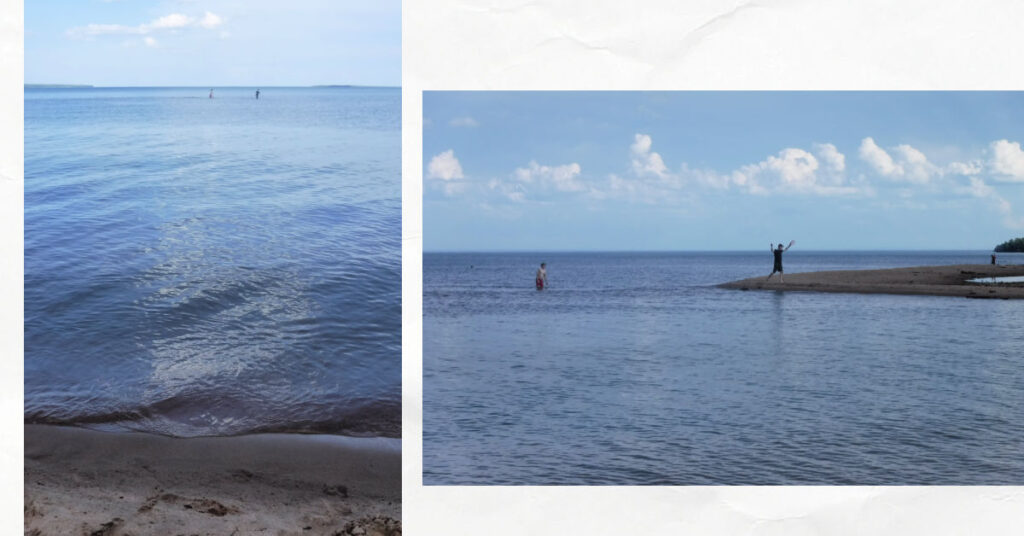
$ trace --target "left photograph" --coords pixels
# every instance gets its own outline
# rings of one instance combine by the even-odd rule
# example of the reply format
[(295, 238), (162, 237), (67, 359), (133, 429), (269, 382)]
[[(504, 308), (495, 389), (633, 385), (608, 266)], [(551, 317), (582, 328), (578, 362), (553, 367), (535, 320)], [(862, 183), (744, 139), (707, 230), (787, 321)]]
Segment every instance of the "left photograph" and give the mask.
[(401, 4), (322, 1), (279, 2), (50, 0), (25, 5), (24, 390), (25, 534), (401, 534)]

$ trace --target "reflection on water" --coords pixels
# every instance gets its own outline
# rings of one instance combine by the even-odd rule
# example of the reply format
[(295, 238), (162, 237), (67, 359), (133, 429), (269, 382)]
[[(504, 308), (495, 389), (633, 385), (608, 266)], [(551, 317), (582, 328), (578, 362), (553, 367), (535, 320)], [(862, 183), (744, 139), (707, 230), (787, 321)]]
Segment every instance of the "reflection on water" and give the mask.
[(26, 90), (25, 287), (25, 420), (133, 429), (176, 435), (220, 435), (259, 431), (307, 431), (398, 436), (400, 427), (400, 91), (392, 90), (269, 89), (260, 101), (226, 91), (215, 100), (190, 98), (191, 88), (163, 89)]
[(1007, 276), (1003, 277), (993, 277), (970, 279), (966, 281), (973, 283), (993, 284), (1002, 283), (1019, 283), (1024, 282), (1024, 276)]

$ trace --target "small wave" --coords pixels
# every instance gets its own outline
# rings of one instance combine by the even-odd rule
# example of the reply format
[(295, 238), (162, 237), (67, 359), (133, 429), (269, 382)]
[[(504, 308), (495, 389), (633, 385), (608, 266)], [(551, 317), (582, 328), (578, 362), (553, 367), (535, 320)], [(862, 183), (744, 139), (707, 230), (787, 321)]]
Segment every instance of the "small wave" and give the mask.
[[(171, 397), (146, 406), (133, 409), (81, 414), (32, 412), (26, 414), (24, 423), (82, 427), (115, 431), (138, 431), (173, 437), (227, 436), (259, 433), (300, 433), (340, 435), (358, 437), (401, 437), (401, 407), (398, 401), (364, 402), (348, 408), (337, 407), (321, 418), (309, 416), (299, 408), (280, 409), (276, 417), (258, 408), (246, 409), (239, 399), (206, 400)], [(295, 412), (295, 416), (289, 415), (288, 411)]]

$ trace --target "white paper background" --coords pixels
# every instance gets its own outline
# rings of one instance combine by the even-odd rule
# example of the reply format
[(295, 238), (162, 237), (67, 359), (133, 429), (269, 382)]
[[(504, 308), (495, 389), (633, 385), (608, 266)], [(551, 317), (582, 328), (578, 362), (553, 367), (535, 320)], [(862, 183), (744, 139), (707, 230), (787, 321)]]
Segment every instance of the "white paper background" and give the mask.
[(1024, 4), (1011, 1), (918, 1), (707, 0), (638, 2), (579, 0), (405, 0), (403, 7), (403, 523), (407, 534), (743, 534), (760, 535), (849, 534), (853, 535), (1007, 533), (1024, 527), (1024, 487), (422, 487), (422, 90), (602, 90), (870, 89), (931, 90), (1024, 89)]
[[(403, 519), (406, 534), (634, 534), (648, 532), (663, 534), (943, 534), (1012, 533), (1024, 524), (1024, 487), (931, 488), (733, 487), (430, 487), (421, 487), (421, 277), (422, 215), (421, 90), (435, 89), (1024, 89), (1023, 4), (1011, 0), (963, 2), (948, 1), (854, 2), (797, 0), (656, 2), (558, 1), (405, 0), (403, 7), (403, 305), (404, 482)], [(0, 441), (4, 535), (22, 531), (22, 394), (23, 10), (19, 0), (1, 0), (0, 5), (0, 331), (0, 405), (7, 425)]]
[(23, 358), (23, 252), (23, 77), (23, 13), (21, 0), (1, 0), (0, 5), (0, 409), (4, 418), (0, 441), (0, 500), (3, 509), (0, 513), (3, 534), (23, 534)]

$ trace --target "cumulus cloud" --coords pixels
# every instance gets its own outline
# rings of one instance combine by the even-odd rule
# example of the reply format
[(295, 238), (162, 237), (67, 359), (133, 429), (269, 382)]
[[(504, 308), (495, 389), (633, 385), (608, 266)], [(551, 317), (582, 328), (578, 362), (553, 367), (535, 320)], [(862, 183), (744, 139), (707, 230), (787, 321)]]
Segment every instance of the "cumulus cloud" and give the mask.
[(1024, 153), (1019, 142), (1010, 142), (1009, 140), (1003, 139), (991, 143), (990, 147), (992, 154), (991, 162), (990, 163), (991, 167), (998, 175), (996, 179), (1016, 182), (1024, 181)]
[(637, 133), (634, 138), (634, 142), (630, 147), (630, 152), (632, 159), (632, 170), (639, 176), (646, 176), (651, 175), (664, 178), (669, 174), (661, 156), (657, 153), (651, 151), (653, 141), (649, 135)]
[(208, 29), (213, 29), (219, 27), (223, 22), (222, 18), (217, 15), (210, 12), (205, 12), (203, 18), (199, 20), (198, 25), (203, 28)]
[(1024, 229), (1024, 217), (1015, 215), (1011, 203), (999, 194), (990, 186), (985, 183), (980, 177), (974, 176), (969, 176), (969, 186), (965, 188), (966, 192), (975, 197), (991, 201), (1003, 218), (1003, 224), (1007, 227), (1013, 229)]
[(824, 143), (822, 144), (815, 144), (814, 147), (825, 164), (826, 168), (832, 172), (837, 173), (842, 173), (845, 169), (845, 157), (832, 143)]
[(454, 127), (476, 127), (480, 125), (474, 118), (467, 116), (463, 117), (457, 117), (450, 120), (448, 124)]
[(876, 144), (872, 137), (867, 137), (862, 140), (859, 151), (860, 157), (872, 167), (876, 172), (884, 177), (894, 180), (922, 184), (929, 182), (935, 176), (941, 174), (941, 169), (930, 163), (923, 153), (909, 145), (901, 144), (891, 149), (895, 158), (888, 152)]
[(513, 174), (514, 178), (521, 183), (536, 184), (542, 187), (549, 187), (561, 192), (577, 192), (585, 190), (585, 186), (578, 178), (582, 170), (578, 162), (554, 167), (541, 165), (532, 160), (526, 168), (517, 168)]
[(433, 157), (428, 165), (427, 172), (427, 179), (438, 179), (447, 181), (464, 178), (463, 171), (460, 162), (454, 155), (454, 151), (450, 149)]
[(685, 162), (680, 165), (678, 173), (670, 172), (659, 154), (652, 151), (653, 142), (650, 136), (636, 133), (630, 149), (632, 177), (610, 175), (608, 185), (609, 195), (625, 194), (633, 198), (651, 201), (674, 199), (677, 193), (701, 187), (708, 187), (721, 190), (734, 188), (747, 193), (762, 195), (777, 193), (829, 195), (868, 194), (870, 189), (850, 184), (845, 176), (846, 158), (832, 143), (813, 144), (814, 153), (800, 148), (787, 148), (759, 162), (748, 164), (727, 172), (692, 168)]
[(526, 190), (521, 184), (509, 183), (497, 179), (493, 179), (488, 182), (488, 188), (510, 200), (517, 202), (521, 202), (525, 200)]
[(961, 162), (953, 162), (948, 165), (945, 170), (946, 173), (969, 176), (981, 174), (983, 170), (983, 165), (980, 161)]
[(826, 143), (813, 145), (816, 155), (801, 148), (786, 148), (760, 162), (745, 165), (725, 175), (706, 171), (693, 173), (699, 182), (719, 188), (737, 187), (741, 190), (749, 193), (763, 195), (778, 193), (826, 195), (847, 195), (868, 193), (867, 189), (849, 183), (845, 174), (845, 157), (834, 145)]
[[(823, 147), (827, 170), (821, 171), (821, 165), (816, 157), (808, 151), (797, 148), (787, 148), (761, 162), (744, 166), (733, 173), (733, 182), (752, 193), (763, 194), (778, 192), (835, 195), (856, 193), (857, 189), (843, 186), (841, 176), (836, 174), (841, 161), (846, 159), (833, 146)], [(827, 174), (828, 180), (822, 178)]]
[(897, 172), (897, 167), (895, 163), (888, 153), (877, 145), (871, 137), (863, 138), (859, 151), (860, 157), (874, 167), (880, 174), (888, 176)]
[(67, 31), (67, 35), (74, 38), (108, 35), (149, 35), (157, 32), (178, 30), (192, 28), (214, 29), (222, 25), (223, 19), (214, 13), (206, 12), (201, 18), (193, 17), (178, 13), (169, 14), (158, 18), (152, 21), (134, 26), (130, 26), (115, 24), (89, 24), (85, 26), (72, 28)]

